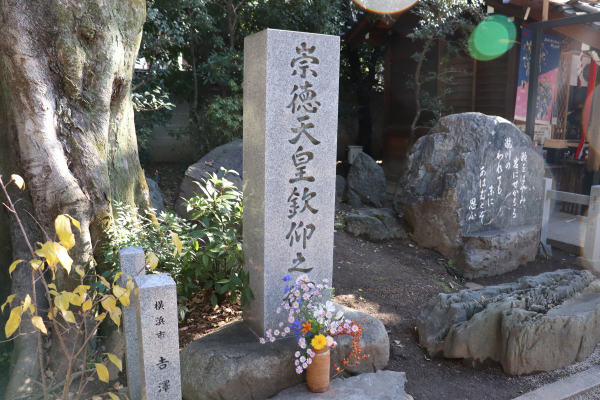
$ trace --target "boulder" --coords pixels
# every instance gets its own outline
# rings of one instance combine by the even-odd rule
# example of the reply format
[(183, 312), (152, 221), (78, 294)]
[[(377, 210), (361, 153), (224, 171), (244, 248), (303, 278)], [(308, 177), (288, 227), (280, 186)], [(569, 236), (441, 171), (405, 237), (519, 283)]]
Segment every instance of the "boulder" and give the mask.
[(228, 170), (235, 170), (239, 175), (227, 174), (226, 179), (234, 183), (239, 192), (243, 190), (243, 141), (239, 139), (218, 147), (214, 149), (203, 157), (196, 163), (189, 167), (186, 172), (180, 187), (179, 197), (176, 202), (175, 209), (178, 215), (184, 218), (189, 218), (189, 214), (183, 204), (185, 200), (189, 199), (196, 194), (202, 194), (201, 190), (196, 182), (201, 182), (209, 177), (208, 174), (212, 174), (216, 173), (219, 178), (223, 178), (223, 174), (222, 167)]
[(410, 400), (404, 389), (406, 382), (406, 377), (404, 372), (389, 371), (385, 370), (374, 373), (368, 373), (346, 379), (334, 379), (329, 386), (329, 390), (324, 393), (316, 395), (308, 391), (305, 384), (298, 385), (287, 389), (281, 392), (276, 396), (271, 399), (275, 400), (313, 400), (317, 395), (319, 399), (328, 399), (333, 400), (337, 399), (354, 400)]
[(367, 240), (374, 241), (398, 238), (406, 239), (407, 235), (398, 220), (397, 215), (394, 211), (389, 209), (364, 208), (350, 214), (346, 218), (346, 231)]
[(149, 194), (152, 206), (154, 209), (157, 216), (166, 211), (165, 206), (164, 198), (160, 189), (156, 181), (150, 178), (146, 177), (146, 181), (149, 189)]
[(383, 207), (386, 197), (386, 179), (382, 167), (377, 164), (374, 159), (364, 153), (359, 153), (350, 167), (346, 182), (346, 186), (345, 197), (348, 203), (354, 207), (368, 206)]
[(454, 262), (460, 275), (469, 278), (498, 275), (512, 270), (534, 259), (538, 248), (542, 213), (544, 162), (532, 145), (531, 139), (507, 120), (478, 113), (465, 113), (443, 117), (430, 132), (415, 143), (408, 158), (406, 171), (400, 179), (398, 193), (394, 201), (402, 207), (409, 225), (413, 230), (412, 239), (422, 246), (436, 250)]
[(340, 202), (340, 200), (344, 198), (344, 193), (346, 185), (346, 181), (344, 177), (340, 175), (336, 175), (336, 203)]
[[(297, 348), (296, 339), (292, 337), (261, 345), (256, 335), (241, 321), (236, 321), (196, 340), (182, 349), (180, 353), (181, 362), (182, 391), (184, 400), (225, 399), (237, 400), (270, 398), (284, 389), (302, 383), (305, 379), (305, 374), (297, 375), (294, 369), (294, 353)], [(363, 329), (361, 344), (364, 354), (369, 354), (370, 358), (361, 360), (360, 366), (350, 367), (344, 371), (345, 377), (370, 372), (375, 372), (387, 366), (389, 358), (389, 341), (386, 329), (381, 321), (369, 315), (339, 305), (335, 306), (344, 310), (346, 318), (360, 322)], [(341, 361), (352, 351), (351, 336), (341, 336), (336, 339), (338, 346), (331, 351), (331, 364), (341, 365)], [(331, 377), (336, 373), (331, 369)]]
[(517, 282), (494, 286), (488, 286), (478, 290), (463, 290), (454, 294), (439, 294), (426, 305), (417, 320), (420, 343), (431, 357), (461, 358), (468, 364), (475, 366), (490, 363), (499, 363), (507, 374), (518, 375), (557, 369), (586, 359), (600, 341), (600, 281), (594, 281), (593, 275), (589, 271), (560, 270), (541, 274), (537, 276), (520, 278)]

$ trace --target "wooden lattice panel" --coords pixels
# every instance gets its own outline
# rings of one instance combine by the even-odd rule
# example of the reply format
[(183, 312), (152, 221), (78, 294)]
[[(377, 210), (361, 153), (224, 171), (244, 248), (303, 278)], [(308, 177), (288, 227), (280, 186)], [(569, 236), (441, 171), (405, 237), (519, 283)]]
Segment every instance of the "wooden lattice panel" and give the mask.
[(565, 54), (561, 55), (558, 78), (558, 84), (555, 102), (555, 107), (557, 107), (557, 123), (553, 132), (552, 139), (564, 139), (566, 135), (566, 131), (568, 110), (568, 104), (570, 85), (570, 77), (572, 60), (572, 56), (569, 54)]

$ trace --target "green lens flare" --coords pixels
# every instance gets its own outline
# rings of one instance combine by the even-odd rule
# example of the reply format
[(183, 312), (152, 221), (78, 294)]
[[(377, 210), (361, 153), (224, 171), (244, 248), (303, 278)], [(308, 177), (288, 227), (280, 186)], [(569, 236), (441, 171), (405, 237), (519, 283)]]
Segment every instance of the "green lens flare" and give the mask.
[(503, 15), (491, 15), (479, 24), (472, 33), (469, 39), (469, 49), (473, 57), (482, 61), (492, 60), (501, 56), (509, 50), (514, 45), (516, 37), (516, 28), (513, 22)]

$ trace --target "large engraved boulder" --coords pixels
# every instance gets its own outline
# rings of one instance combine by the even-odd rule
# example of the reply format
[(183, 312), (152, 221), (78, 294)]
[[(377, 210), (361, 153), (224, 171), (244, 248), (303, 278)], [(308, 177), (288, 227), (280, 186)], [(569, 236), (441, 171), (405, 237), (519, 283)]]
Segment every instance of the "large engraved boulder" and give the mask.
[(552, 370), (585, 360), (600, 341), (600, 284), (589, 271), (559, 270), (541, 274), (537, 276), (520, 278), (517, 282), (487, 287), (477, 290), (465, 290), (452, 294), (437, 294), (423, 309), (417, 320), (420, 343), (431, 357), (461, 358), (466, 363), (475, 366), (492, 363), (500, 363), (505, 373), (516, 375)]
[(413, 230), (412, 239), (422, 246), (436, 250), (453, 261), (460, 275), (469, 278), (498, 275), (515, 269), (519, 266), (534, 260), (539, 243), (543, 197), (544, 162), (532, 145), (531, 139), (507, 120), (478, 113), (465, 113), (444, 117), (430, 132), (415, 143), (408, 159), (408, 167), (400, 181), (396, 203), (402, 206), (408, 223)]
[(236, 171), (240, 176), (229, 173), (225, 178), (235, 184), (236, 188), (241, 192), (243, 187), (243, 141), (239, 139), (218, 147), (214, 149), (188, 168), (180, 187), (179, 196), (175, 205), (175, 209), (178, 215), (184, 218), (188, 218), (190, 214), (187, 211), (184, 202), (196, 194), (202, 194), (202, 191), (196, 182), (201, 182), (209, 178), (209, 174), (216, 174), (221, 179), (224, 175), (222, 168)]

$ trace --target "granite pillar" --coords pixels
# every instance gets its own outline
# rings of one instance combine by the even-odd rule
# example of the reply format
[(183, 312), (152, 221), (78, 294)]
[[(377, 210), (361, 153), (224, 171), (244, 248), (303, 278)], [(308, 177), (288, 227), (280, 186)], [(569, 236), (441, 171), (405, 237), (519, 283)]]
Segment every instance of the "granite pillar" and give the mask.
[[(138, 345), (137, 319), (136, 312), (139, 307), (134, 298), (134, 296), (130, 296), (130, 307), (122, 307), (123, 319), (123, 327), (125, 335), (126, 349), (126, 367), (130, 400), (142, 400), (142, 388), (140, 382), (140, 363)], [(131, 276), (133, 280), (135, 277), (145, 275), (145, 254), (143, 248), (136, 246), (133, 246), (119, 249), (119, 259), (121, 272), (123, 273), (121, 280), (121, 286), (125, 288), (127, 281), (127, 277)]]
[(176, 285), (173, 279), (167, 274), (157, 274), (155, 275), (139, 276), (135, 278), (135, 296), (139, 305), (139, 310), (137, 314), (139, 352), (140, 356), (142, 399), (147, 400), (166, 400), (181, 399), (181, 381), (179, 349), (177, 301)]
[(315, 281), (332, 278), (335, 195), (335, 181), (340, 42), (339, 37), (315, 34), (268, 29), (245, 38), (244, 63), (244, 228), (245, 267), (250, 273), (250, 285), (255, 297), (244, 309), (244, 320), (255, 333), (261, 336), (283, 319), (283, 314), (277, 314), (276, 309), (282, 300), (285, 284), (282, 279), (286, 274), (294, 278), (306, 272)]

